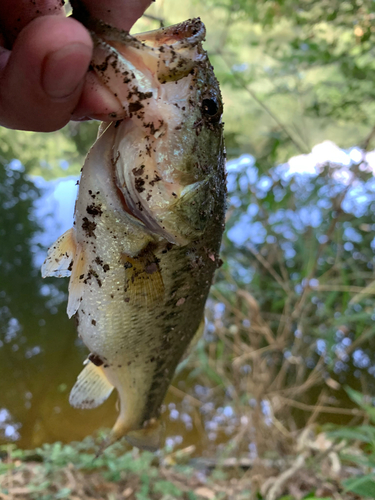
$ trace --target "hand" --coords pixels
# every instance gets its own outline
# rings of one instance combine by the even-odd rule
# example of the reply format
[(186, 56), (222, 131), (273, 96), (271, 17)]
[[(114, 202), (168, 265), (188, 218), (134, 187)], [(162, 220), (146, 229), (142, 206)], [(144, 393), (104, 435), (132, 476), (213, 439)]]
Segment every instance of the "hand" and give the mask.
[[(0, 0), (0, 125), (10, 128), (46, 132), (59, 129), (71, 120), (80, 120), (90, 118), (108, 120), (108, 115), (117, 112), (120, 119), (122, 110), (119, 103), (111, 93), (100, 84), (92, 72), (87, 72), (91, 58), (93, 45), (88, 31), (75, 19), (65, 17), (61, 0)], [(152, 0), (83, 0), (93, 16), (124, 30), (129, 30), (136, 20), (141, 16)]]

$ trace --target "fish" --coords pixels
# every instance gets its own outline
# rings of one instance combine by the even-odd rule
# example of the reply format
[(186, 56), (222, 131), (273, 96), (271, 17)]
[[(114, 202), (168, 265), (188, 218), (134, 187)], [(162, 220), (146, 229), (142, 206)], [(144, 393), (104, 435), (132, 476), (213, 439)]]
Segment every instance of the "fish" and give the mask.
[(89, 29), (94, 41), (92, 68), (101, 82), (116, 96), (123, 108), (125, 118), (101, 123), (96, 140), (87, 155), (82, 169), (72, 228), (62, 235), (48, 251), (42, 270), (42, 277), (70, 277), (67, 315), (76, 319), (78, 335), (90, 352), (68, 399), (73, 407), (88, 409), (98, 407), (116, 388), (119, 400), (119, 413), (105, 447), (125, 436), (131, 445), (150, 450), (160, 447), (163, 434), (160, 409), (176, 368), (193, 340), (204, 331), (204, 309), (215, 271), (221, 264), (219, 253), (225, 222), (226, 190), (225, 154), (222, 117), (223, 105), (219, 85), (202, 43), (206, 29), (199, 18), (134, 36), (91, 18), (86, 12), (77, 18)]

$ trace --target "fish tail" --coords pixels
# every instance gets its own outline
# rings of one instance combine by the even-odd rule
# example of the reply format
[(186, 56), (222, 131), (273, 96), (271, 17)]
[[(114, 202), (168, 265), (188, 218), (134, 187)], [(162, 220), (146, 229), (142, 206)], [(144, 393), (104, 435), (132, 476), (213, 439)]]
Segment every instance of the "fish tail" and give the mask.
[(126, 435), (129, 431), (129, 427), (125, 425), (125, 423), (121, 415), (120, 415), (115, 424), (113, 428), (109, 434), (102, 442), (97, 453), (96, 454), (96, 458), (102, 454), (104, 450), (119, 440)]
[(126, 440), (133, 446), (135, 446), (141, 449), (154, 452), (161, 446), (162, 439), (164, 435), (164, 427), (159, 420), (153, 418), (144, 423), (144, 428), (137, 430), (129, 430), (129, 427), (125, 423), (121, 415), (120, 415), (108, 437), (103, 440), (96, 455), (96, 457), (100, 456), (105, 449), (113, 444), (120, 439), (125, 436)]
[(109, 434), (102, 442), (96, 455), (97, 457), (102, 454), (103, 451), (126, 435), (127, 435), (131, 427), (126, 422), (124, 415), (120, 414), (114, 426)]
[(164, 434), (164, 427), (158, 419), (152, 419), (145, 423), (144, 427), (141, 429), (129, 432), (126, 436), (126, 440), (132, 445), (144, 450), (151, 451), (153, 452), (160, 448)]

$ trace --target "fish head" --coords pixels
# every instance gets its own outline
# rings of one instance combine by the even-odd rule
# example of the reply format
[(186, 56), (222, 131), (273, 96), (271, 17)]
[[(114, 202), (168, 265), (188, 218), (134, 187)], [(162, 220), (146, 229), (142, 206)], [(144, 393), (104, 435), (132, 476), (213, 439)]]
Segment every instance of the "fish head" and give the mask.
[(125, 119), (105, 126), (114, 128), (112, 152), (112, 160), (117, 187), (125, 209), (143, 223), (147, 230), (175, 244), (184, 245), (200, 236), (204, 231), (215, 210), (215, 204), (223, 199), (222, 192), (225, 188), (223, 130), (222, 118), (223, 105), (219, 86), (206, 53), (201, 46), (206, 32), (203, 23), (197, 18), (177, 25), (134, 36), (116, 30), (97, 28), (93, 36), (96, 44), (93, 66), (103, 84), (107, 86), (120, 101), (124, 109)]

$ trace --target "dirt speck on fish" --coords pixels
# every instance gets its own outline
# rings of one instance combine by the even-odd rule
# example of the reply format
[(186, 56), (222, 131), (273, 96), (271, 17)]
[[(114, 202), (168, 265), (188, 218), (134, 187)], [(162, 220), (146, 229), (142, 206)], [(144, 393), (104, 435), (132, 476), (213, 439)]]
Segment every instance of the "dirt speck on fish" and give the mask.
[(211, 65), (201, 43), (205, 35), (205, 27), (198, 18), (171, 27), (133, 36), (87, 17), (82, 20), (91, 31), (95, 44), (92, 66), (100, 79), (120, 101), (126, 114), (125, 120), (101, 124), (97, 139), (87, 156), (82, 170), (73, 228), (60, 237), (50, 249), (42, 268), (42, 276), (70, 276), (67, 315), (76, 315), (79, 335), (91, 353), (70, 394), (70, 403), (76, 408), (94, 408), (106, 400), (115, 387), (119, 393), (120, 412), (106, 446), (124, 436), (134, 446), (154, 450), (159, 446), (161, 437), (159, 418), (160, 407), (177, 366), (193, 337), (203, 330), (205, 304), (215, 270), (221, 262), (218, 255), (223, 231), (226, 194), (221, 93)]

